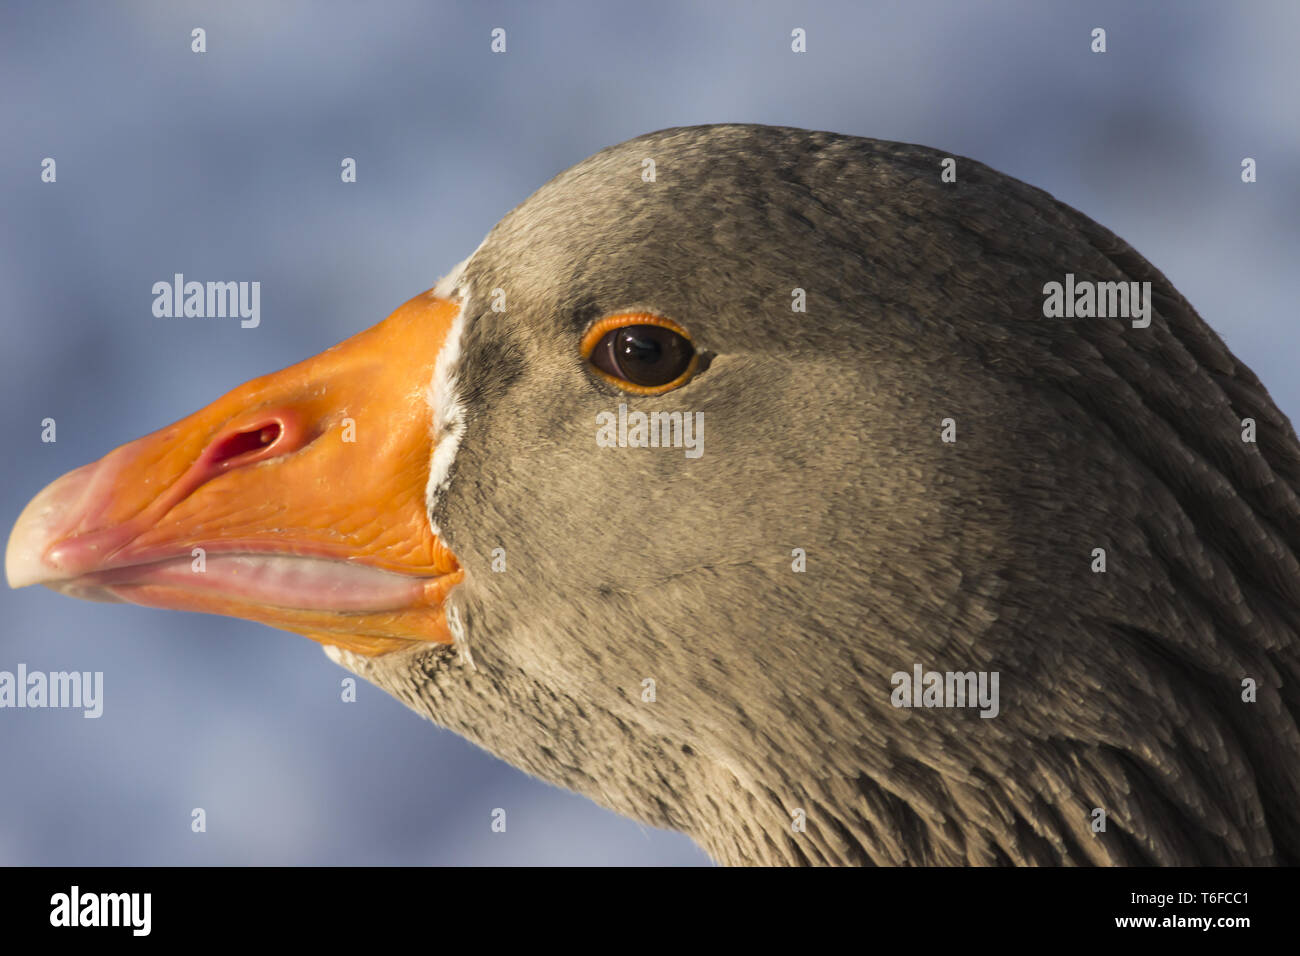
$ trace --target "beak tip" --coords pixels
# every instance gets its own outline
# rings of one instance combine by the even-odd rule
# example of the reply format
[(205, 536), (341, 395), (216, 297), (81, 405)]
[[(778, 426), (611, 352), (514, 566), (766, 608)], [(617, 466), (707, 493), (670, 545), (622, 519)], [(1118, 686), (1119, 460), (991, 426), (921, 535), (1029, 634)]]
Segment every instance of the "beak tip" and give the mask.
[(30, 554), (14, 547), (14, 537), (11, 536), (5, 559), (5, 575), (8, 586), (12, 589), (17, 589), (41, 582), (43, 576), (39, 563), (31, 560)]
[(15, 589), (31, 585), (55, 581), (68, 576), (47, 561), (46, 556), (52, 544), (68, 530), (69, 507), (79, 496), (88, 475), (82, 468), (54, 481), (39, 492), (23, 509), (10, 532), (5, 553), (5, 575), (9, 587)]
[(45, 536), (45, 523), (39, 515), (30, 515), (30, 504), (15, 524), (9, 536), (5, 554), (5, 575), (9, 587), (15, 589), (39, 583), (58, 576), (53, 570), (45, 566), (42, 557), (41, 543)]

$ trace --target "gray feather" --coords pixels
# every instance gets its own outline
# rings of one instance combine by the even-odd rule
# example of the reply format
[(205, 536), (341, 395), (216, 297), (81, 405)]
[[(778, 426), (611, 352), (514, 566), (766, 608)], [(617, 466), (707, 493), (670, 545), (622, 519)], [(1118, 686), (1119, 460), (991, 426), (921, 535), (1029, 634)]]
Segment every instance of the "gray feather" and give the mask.
[[(720, 862), (926, 864), (1268, 864), (1300, 862), (1299, 630), (1300, 445), (1263, 387), (1161, 274), (1118, 237), (1045, 193), (961, 157), (956, 184), (939, 181), (941, 153), (926, 148), (795, 129), (720, 126), (666, 130), (607, 149), (555, 178), (500, 222), (466, 270), (470, 304), (461, 376), (468, 428), (435, 520), (468, 572), (454, 598), (475, 666), (441, 648), (351, 664), (414, 708), (523, 769), (651, 824), (685, 830)], [(576, 347), (592, 318), (636, 307), (680, 321), (708, 354), (709, 366), (681, 389), (653, 398), (628, 397), (588, 374)], [(707, 451), (698, 461), (661, 450), (597, 448), (594, 415), (622, 403), (637, 408), (704, 412)], [(1042, 286), (1069, 271), (1092, 280), (1152, 281), (1156, 313), (1146, 330), (1117, 319), (1045, 319)], [(999, 671), (1002, 701), (996, 719), (961, 709), (895, 709), (889, 676), (917, 664), (939, 671)], [(808, 313), (791, 313), (792, 288), (807, 289)], [(1106, 548), (1108, 572), (1089, 570), (1092, 548)], [(944, 417), (957, 420), (957, 443), (938, 440)], [(807, 549), (807, 573), (790, 571), (794, 547)], [(490, 571), (494, 547), (506, 548), (508, 572)], [(1242, 679), (1258, 682), (1258, 702), (1242, 702)], [(1240, 439), (1246, 417), (1258, 421), (1257, 444)], [(1091, 830), (1093, 808), (1107, 811), (1106, 832)], [(642, 679), (655, 680), (657, 701), (642, 702)], [(505, 313), (488, 309), (496, 288), (506, 291)], [(792, 832), (793, 810), (807, 812), (807, 832)], [(656, 182), (641, 181), (643, 159), (655, 160)]]

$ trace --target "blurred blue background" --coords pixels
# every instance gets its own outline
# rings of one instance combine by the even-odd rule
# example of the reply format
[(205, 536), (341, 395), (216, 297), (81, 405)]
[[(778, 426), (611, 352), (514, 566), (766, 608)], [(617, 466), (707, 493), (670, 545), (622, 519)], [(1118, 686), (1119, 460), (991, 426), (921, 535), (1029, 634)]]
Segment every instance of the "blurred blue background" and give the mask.
[[(0, 18), (0, 331), (0, 517), (4, 535), (29, 497), (55, 477), (190, 412), (249, 378), (296, 362), (381, 319), (472, 251), (494, 222), (551, 176), (602, 147), (665, 126), (732, 121), (784, 124), (920, 143), (973, 157), (1051, 192), (1117, 232), (1165, 272), (1294, 417), (1300, 409), (1295, 302), (1300, 298), (1300, 124), (1296, 120), (1300, 3), (955, 2), (841, 3), (277, 3), (5, 3)], [(645, 828), (512, 769), (362, 683), (356, 704), (340, 703), (341, 671), (312, 642), (244, 621), (70, 600), (44, 589), (0, 590), (0, 669), (104, 671), (105, 713), (98, 721), (64, 710), (0, 710), (0, 862), (8, 864), (689, 864), (709, 861), (683, 836)], [(242, 330), (237, 320), (154, 319), (150, 285), (180, 272), (199, 280), (261, 280), (262, 326)], [(1243, 156), (1258, 160), (1259, 183), (1244, 186), (1238, 175)], [(1088, 52), (1092, 27), (1107, 29), (1109, 53)], [(342, 157), (357, 158), (358, 183), (340, 183)], [(508, 833), (490, 832), (491, 808), (508, 809)], [(808, 53), (790, 53), (792, 28), (807, 29)], [(190, 808), (207, 810), (208, 832), (190, 832)], [(207, 53), (190, 53), (192, 27), (207, 29)], [(58, 420), (58, 443), (40, 442), (42, 418)], [(58, 183), (40, 182), (40, 161), (56, 158)], [(507, 53), (490, 53), (490, 31), (507, 29)]]

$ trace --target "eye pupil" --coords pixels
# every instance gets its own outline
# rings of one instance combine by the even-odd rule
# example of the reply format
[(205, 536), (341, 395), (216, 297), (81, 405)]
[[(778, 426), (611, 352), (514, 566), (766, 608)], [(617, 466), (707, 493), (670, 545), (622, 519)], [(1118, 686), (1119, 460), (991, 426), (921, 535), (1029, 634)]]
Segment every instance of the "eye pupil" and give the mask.
[(606, 333), (591, 354), (592, 363), (611, 376), (639, 386), (655, 387), (671, 383), (684, 374), (690, 365), (694, 352), (691, 342), (675, 330), (665, 326), (646, 324), (639, 324), (613, 329)]
[(626, 368), (631, 364), (638, 364), (645, 368), (660, 361), (663, 351), (658, 341), (643, 334), (637, 326), (620, 330), (616, 343), (617, 355), (620, 361), (620, 365)]

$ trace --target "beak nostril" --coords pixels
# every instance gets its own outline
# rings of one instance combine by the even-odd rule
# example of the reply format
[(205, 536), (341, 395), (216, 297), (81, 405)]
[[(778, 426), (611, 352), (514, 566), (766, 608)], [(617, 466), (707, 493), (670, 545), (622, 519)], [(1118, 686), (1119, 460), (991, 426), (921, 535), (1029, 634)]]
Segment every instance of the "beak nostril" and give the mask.
[(280, 422), (271, 422), (254, 428), (242, 430), (221, 438), (210, 447), (207, 456), (209, 466), (220, 468), (238, 460), (246, 461), (256, 456), (256, 453), (266, 450), (277, 443), (283, 431)]

